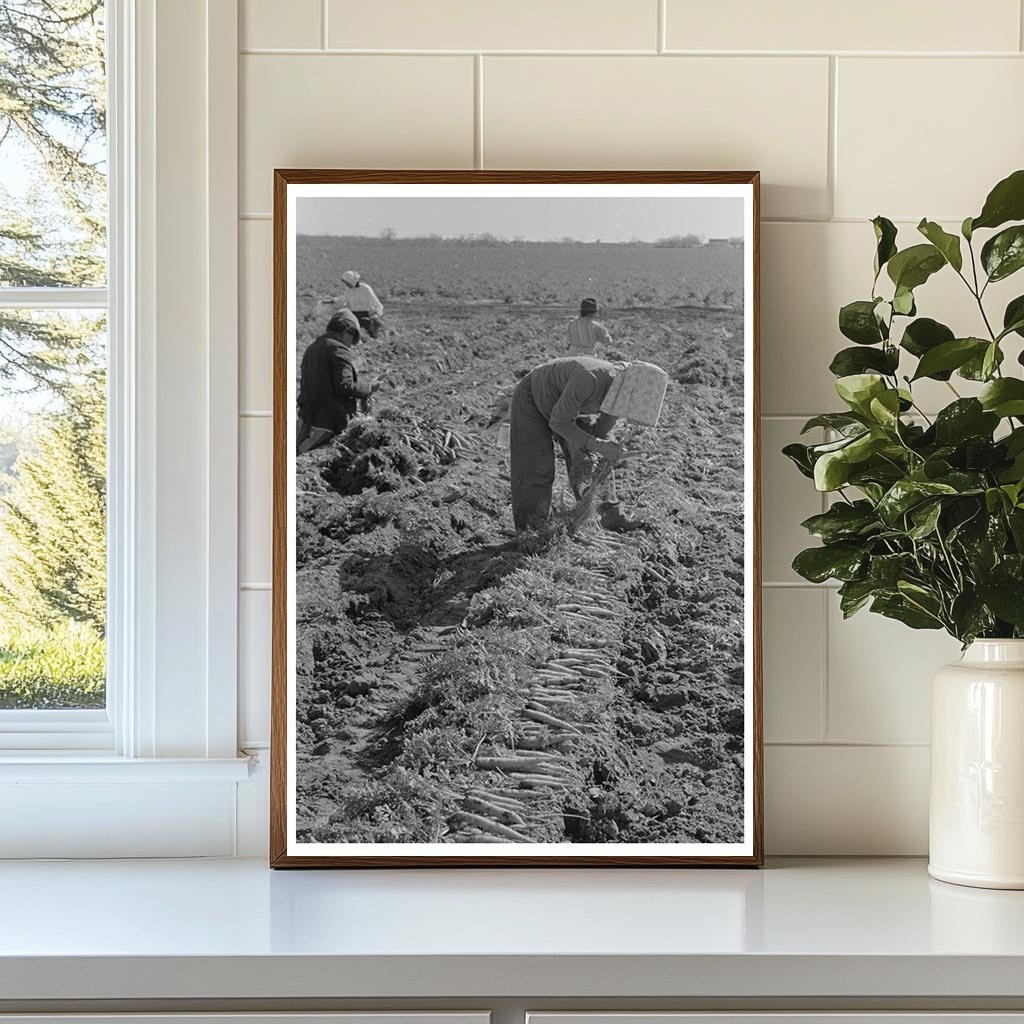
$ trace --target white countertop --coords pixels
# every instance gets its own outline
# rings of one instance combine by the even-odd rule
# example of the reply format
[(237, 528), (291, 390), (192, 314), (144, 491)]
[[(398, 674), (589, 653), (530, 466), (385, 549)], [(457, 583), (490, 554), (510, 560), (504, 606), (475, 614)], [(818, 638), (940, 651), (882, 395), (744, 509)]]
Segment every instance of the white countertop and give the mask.
[(770, 861), (766, 870), (560, 869), (269, 871), (262, 862), (241, 860), (82, 862), (7, 862), (0, 865), (0, 1000), (192, 998), (439, 998), (579, 996), (718, 997), (885, 995), (1024, 998), (1024, 893), (973, 890), (933, 881), (917, 859), (798, 859)]

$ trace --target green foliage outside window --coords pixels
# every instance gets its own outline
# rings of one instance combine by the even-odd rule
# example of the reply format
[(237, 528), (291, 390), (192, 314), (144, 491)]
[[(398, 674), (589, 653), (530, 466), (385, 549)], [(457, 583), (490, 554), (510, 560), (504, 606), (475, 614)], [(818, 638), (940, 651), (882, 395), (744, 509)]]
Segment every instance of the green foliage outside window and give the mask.
[[(106, 383), (102, 317), (0, 306), (0, 708), (102, 707), (105, 682)], [(3, 0), (0, 4), (0, 303), (3, 288), (67, 288), (101, 286), (106, 283), (106, 66), (103, 0)]]

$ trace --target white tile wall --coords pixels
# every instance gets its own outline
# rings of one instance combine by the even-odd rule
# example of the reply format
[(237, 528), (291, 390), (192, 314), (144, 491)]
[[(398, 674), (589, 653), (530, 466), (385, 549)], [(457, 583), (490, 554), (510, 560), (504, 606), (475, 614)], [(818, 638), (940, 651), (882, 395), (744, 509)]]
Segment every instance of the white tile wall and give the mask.
[[(945, 58), (897, 59), (862, 58), (839, 59), (837, 73), (837, 148), (835, 209), (837, 216), (870, 217), (883, 210), (891, 217), (957, 219), (979, 212), (982, 199), (994, 182), (1020, 166), (1024, 143), (1024, 62), (1019, 58)], [(894, 125), (893, 138), (887, 139), (886, 124)], [(894, 116), (903, 125), (899, 130), (890, 119)], [(893, 158), (900, 173), (893, 173)]]
[(1017, 0), (986, 0), (979, 5), (938, 0), (860, 0), (855, 4), (827, 3), (816, 0), (786, 0), (782, 3), (752, 3), (748, 0), (716, 0), (712, 3), (692, 0), (667, 0), (667, 45), (670, 50), (834, 51), (1016, 51), (1020, 10)]
[(430, 3), (416, 3), (409, 0), (328, 0), (328, 46), (352, 49), (475, 50), (574, 50), (657, 51), (658, 0), (566, 0), (518, 0), (514, 2), (482, 3), (478, 0), (436, 0)]
[(826, 609), (833, 596), (823, 588), (789, 587), (766, 588), (763, 597), (763, 646), (764, 736), (768, 743), (818, 743), (825, 737), (825, 709), (824, 678), (827, 642)]
[(240, 0), (239, 38), (242, 49), (283, 48), (319, 49), (322, 42), (322, 0), (287, 0), (286, 4), (279, 0)]
[(828, 59), (823, 57), (763, 58), (534, 56), (485, 58), (483, 76), (483, 155), (487, 167), (762, 169), (762, 205), (767, 216), (821, 217), (828, 208)]
[(244, 212), (270, 212), (272, 205), (272, 174), (274, 167), (470, 167), (473, 162), (473, 58), (320, 54), (310, 55), (260, 53), (240, 57), (241, 142), (241, 201)]
[[(766, 833), (769, 853), (922, 853), (927, 844), (928, 682), (936, 666), (956, 656), (958, 645), (938, 633), (912, 631), (869, 614), (842, 622), (834, 590), (806, 586), (788, 567), (794, 553), (807, 543), (798, 521), (821, 509), (821, 499), (779, 454), (809, 413), (836, 406), (827, 364), (842, 342), (834, 326), (839, 305), (869, 294), (873, 236), (866, 219), (880, 212), (898, 220), (905, 239), (923, 214), (952, 226), (977, 210), (990, 184), (1024, 162), (1024, 67), (1020, 0), (985, 0), (976, 4), (867, 0), (851, 7), (800, 0), (758, 5), (741, 0), (523, 1), (385, 0), (372, 4), (348, 0), (241, 0), (241, 409), (249, 414), (270, 409), (270, 197), (273, 166), (761, 168), (765, 188), (762, 267), (765, 627)], [(269, 583), (271, 422), (245, 414), (241, 428), (240, 735), (253, 747), (266, 743), (269, 683), (269, 590)], [(966, 332), (976, 332), (977, 312), (956, 278), (946, 272), (918, 290), (920, 311)], [(949, 391), (940, 386), (923, 395), (929, 410), (944, 404)], [(259, 852), (260, 834), (250, 826), (244, 845)], [(994, 301), (1016, 295), (1008, 281)]]
[(878, 743), (911, 742), (927, 743), (929, 739), (930, 684), (935, 673), (941, 666), (957, 659), (960, 653), (959, 643), (941, 631), (912, 631), (895, 621), (861, 611), (844, 622), (837, 598), (831, 596), (828, 605), (828, 699), (825, 736), (829, 741)]

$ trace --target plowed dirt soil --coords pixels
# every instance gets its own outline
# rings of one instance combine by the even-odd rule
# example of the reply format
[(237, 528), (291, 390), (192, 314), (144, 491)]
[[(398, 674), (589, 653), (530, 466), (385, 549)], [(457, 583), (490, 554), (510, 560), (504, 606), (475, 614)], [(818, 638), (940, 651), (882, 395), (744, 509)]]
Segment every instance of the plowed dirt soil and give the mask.
[[(299, 842), (589, 843), (738, 842), (743, 838), (744, 675), (743, 622), (743, 323), (741, 302), (609, 309), (603, 318), (616, 344), (606, 358), (645, 359), (662, 365), (672, 377), (660, 425), (633, 438), (638, 453), (618, 477), (626, 511), (650, 522), (649, 530), (620, 537), (589, 524), (572, 534), (563, 529), (517, 537), (511, 527), (507, 452), (494, 414), (517, 375), (564, 351), (567, 306), (471, 302), (456, 295), (389, 300), (386, 272), (373, 279), (387, 304), (386, 333), (363, 347), (364, 376), (384, 379), (372, 413), (331, 445), (297, 458), (297, 813)], [(299, 247), (299, 354), (326, 322), (327, 276), (345, 269), (336, 259), (325, 272), (323, 253), (304, 261)], [(740, 295), (740, 255), (715, 277), (722, 294)], [(561, 467), (555, 505), (566, 512), (574, 505)]]

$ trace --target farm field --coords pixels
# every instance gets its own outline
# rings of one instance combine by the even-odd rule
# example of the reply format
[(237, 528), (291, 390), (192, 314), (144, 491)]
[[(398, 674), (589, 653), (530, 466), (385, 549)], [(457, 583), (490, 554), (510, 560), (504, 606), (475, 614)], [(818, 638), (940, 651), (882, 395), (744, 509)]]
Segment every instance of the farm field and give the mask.
[[(382, 378), (371, 418), (359, 418), (331, 445), (297, 457), (297, 815), (299, 842), (587, 843), (738, 842), (743, 838), (744, 651), (742, 251), (662, 249), (651, 246), (537, 243), (475, 244), (299, 237), (297, 254), (299, 355), (324, 327), (341, 272), (355, 266), (375, 288), (386, 305), (386, 332), (363, 346), (364, 379)], [(639, 453), (618, 477), (625, 510), (650, 522), (648, 531), (622, 536), (587, 527), (516, 536), (511, 524), (507, 451), (493, 418), (501, 396), (525, 370), (564, 352), (566, 322), (584, 294), (596, 295), (616, 346), (605, 358), (650, 360), (672, 376), (660, 425), (633, 439)], [(574, 505), (560, 466), (555, 505), (566, 511)]]

